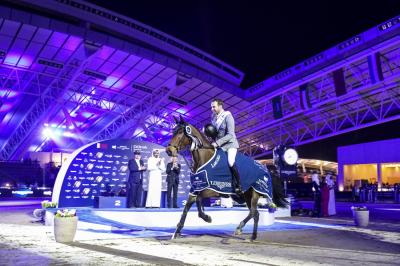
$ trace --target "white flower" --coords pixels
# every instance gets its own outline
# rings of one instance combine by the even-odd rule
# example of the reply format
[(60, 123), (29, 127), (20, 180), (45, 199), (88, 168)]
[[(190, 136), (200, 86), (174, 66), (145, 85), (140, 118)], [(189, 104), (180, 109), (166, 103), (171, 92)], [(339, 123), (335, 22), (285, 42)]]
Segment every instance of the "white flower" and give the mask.
[(72, 217), (76, 216), (76, 210), (74, 209), (63, 209), (61, 210), (57, 210), (56, 217)]

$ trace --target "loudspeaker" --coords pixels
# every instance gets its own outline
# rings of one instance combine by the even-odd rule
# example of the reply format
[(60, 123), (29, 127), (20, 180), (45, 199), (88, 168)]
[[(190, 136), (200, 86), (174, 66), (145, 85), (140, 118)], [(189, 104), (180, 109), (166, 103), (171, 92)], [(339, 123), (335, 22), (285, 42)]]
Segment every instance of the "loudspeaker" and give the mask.
[(374, 54), (369, 56), (368, 57), (368, 65), (371, 82), (373, 84), (379, 81), (382, 81), (383, 79), (382, 67), (380, 57), (380, 53), (378, 52)]
[(282, 107), (281, 102), (281, 96), (277, 96), (272, 99), (273, 113), (273, 115), (275, 119), (279, 119), (283, 117)]
[(299, 87), (300, 93), (300, 104), (302, 109), (308, 109), (312, 107), (310, 100), (309, 93), (308, 83), (307, 83), (305, 84), (304, 84)]
[(333, 76), (335, 89), (336, 95), (338, 97), (343, 95), (347, 93), (345, 85), (345, 82), (343, 70), (342, 68), (339, 69), (333, 72)]

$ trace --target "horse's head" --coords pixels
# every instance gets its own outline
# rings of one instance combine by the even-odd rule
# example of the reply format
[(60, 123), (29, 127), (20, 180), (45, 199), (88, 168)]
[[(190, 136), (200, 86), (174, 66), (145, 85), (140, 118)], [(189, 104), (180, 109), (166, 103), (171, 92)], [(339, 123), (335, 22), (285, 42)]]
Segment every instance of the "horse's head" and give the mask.
[(189, 124), (183, 120), (182, 116), (180, 116), (180, 120), (178, 120), (175, 116), (174, 119), (176, 123), (176, 126), (173, 131), (173, 135), (166, 149), (166, 153), (170, 156), (177, 156), (178, 152), (182, 150), (187, 146), (192, 144), (192, 140), (190, 136), (191, 136), (194, 131), (195, 133), (194, 127)]

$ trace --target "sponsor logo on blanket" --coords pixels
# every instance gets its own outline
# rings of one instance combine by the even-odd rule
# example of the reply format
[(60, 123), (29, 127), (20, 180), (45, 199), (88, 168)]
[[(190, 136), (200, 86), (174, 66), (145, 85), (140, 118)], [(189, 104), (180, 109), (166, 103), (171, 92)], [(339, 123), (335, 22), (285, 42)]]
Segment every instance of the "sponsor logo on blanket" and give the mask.
[(220, 189), (226, 188), (230, 188), (231, 187), (231, 183), (229, 182), (223, 182), (211, 180), (210, 183), (213, 186), (215, 186), (219, 188)]
[(220, 156), (219, 153), (216, 157), (215, 161), (212, 163), (211, 162), (211, 167), (214, 168), (217, 166), (220, 160)]

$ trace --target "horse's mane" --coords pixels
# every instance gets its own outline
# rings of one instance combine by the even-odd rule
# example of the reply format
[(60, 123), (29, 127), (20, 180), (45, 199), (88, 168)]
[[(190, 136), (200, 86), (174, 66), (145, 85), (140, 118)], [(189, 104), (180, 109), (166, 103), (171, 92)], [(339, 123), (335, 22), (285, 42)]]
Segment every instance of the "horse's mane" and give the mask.
[(176, 125), (180, 126), (176, 128), (174, 134), (175, 134), (177, 130), (179, 130), (180, 127), (190, 126), (194, 131), (196, 133), (196, 137), (198, 137), (201, 141), (202, 142), (204, 147), (207, 148), (213, 148), (213, 147), (208, 139), (198, 128), (191, 124), (186, 122), (180, 122)]
[(190, 124), (187, 125), (189, 125), (200, 135), (201, 141), (202, 141), (204, 146), (207, 148), (211, 148), (212, 146), (210, 142), (206, 136), (197, 128), (194, 126)]

